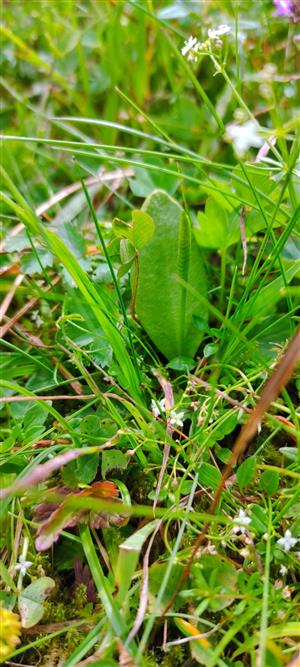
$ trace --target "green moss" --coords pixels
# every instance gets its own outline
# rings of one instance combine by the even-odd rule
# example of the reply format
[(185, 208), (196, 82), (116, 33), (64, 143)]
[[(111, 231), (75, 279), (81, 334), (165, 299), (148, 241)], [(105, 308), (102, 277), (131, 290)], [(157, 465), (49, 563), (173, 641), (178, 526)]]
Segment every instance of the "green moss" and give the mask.
[(185, 655), (185, 650), (183, 646), (177, 645), (179, 646), (173, 646), (170, 651), (170, 652), (166, 654), (161, 663), (160, 662), (161, 667), (181, 667), (183, 663), (186, 656)]
[(161, 651), (159, 656), (157, 652), (151, 652), (147, 653), (146, 657), (146, 661), (147, 667), (166, 667), (181, 667), (188, 656), (186, 652), (186, 647), (178, 645), (179, 646), (172, 646), (168, 653), (162, 653)]

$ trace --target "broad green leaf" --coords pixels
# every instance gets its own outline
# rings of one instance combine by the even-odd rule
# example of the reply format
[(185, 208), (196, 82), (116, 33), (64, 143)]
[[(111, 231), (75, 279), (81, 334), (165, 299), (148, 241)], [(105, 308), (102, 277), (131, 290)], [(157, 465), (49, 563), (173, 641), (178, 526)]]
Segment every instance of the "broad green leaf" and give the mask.
[(198, 221), (199, 225), (194, 228), (194, 233), (197, 243), (201, 246), (209, 248), (224, 249), (237, 242), (240, 237), (240, 233), (239, 212), (235, 210), (230, 211), (219, 203), (212, 197), (208, 197), (205, 208), (205, 213), (202, 212), (198, 213)]
[[(165, 575), (168, 566), (168, 562), (162, 563), (155, 562), (149, 569), (149, 605), (151, 609), (154, 604), (157, 604), (156, 598), (159, 594), (161, 589), (161, 584)], [(157, 613), (162, 613), (168, 603), (169, 603), (178, 584), (184, 568), (184, 566), (178, 562), (173, 564), (172, 571), (160, 602), (159, 609), (157, 609)], [(184, 604), (178, 597), (174, 604), (174, 608), (177, 609)]]
[(21, 617), (22, 626), (25, 628), (29, 628), (37, 624), (42, 618), (44, 611), (43, 602), (51, 591), (55, 586), (55, 583), (53, 579), (49, 577), (42, 577), (35, 581), (20, 592), (18, 605)]
[(149, 214), (154, 221), (155, 231), (147, 245), (140, 251), (139, 258), (138, 281), (135, 306), (137, 315), (142, 325), (157, 348), (169, 359), (181, 356), (194, 357), (202, 338), (202, 334), (195, 325), (193, 317), (208, 318), (205, 310), (177, 280), (176, 276), (189, 283), (205, 297), (206, 293), (206, 276), (201, 252), (191, 235), (190, 225), (180, 205), (166, 193), (162, 191), (154, 191), (144, 203), (143, 210)]
[(167, 368), (171, 368), (173, 370), (185, 372), (187, 372), (191, 370), (195, 367), (195, 362), (192, 358), (188, 357), (186, 357), (180, 356), (182, 357), (177, 357), (173, 359), (167, 364)]
[(134, 210), (132, 213), (132, 217), (133, 225), (131, 238), (133, 244), (135, 248), (139, 250), (143, 248), (150, 240), (154, 233), (155, 227), (153, 220), (145, 211), (141, 210)]
[[(128, 264), (128, 263), (133, 261), (135, 255), (135, 251), (133, 246), (131, 242), (129, 241), (129, 237), (128, 235), (128, 239), (121, 239), (120, 244), (120, 257), (122, 264)], [(131, 231), (131, 236), (132, 234), (132, 229)]]
[(102, 456), (101, 473), (103, 478), (105, 478), (108, 471), (118, 469), (122, 470), (126, 469), (128, 464), (128, 460), (124, 453), (118, 450), (108, 450), (103, 452)]
[(250, 484), (251, 484), (254, 478), (256, 469), (256, 458), (252, 456), (244, 460), (242, 464), (238, 467), (236, 475), (237, 475), (237, 479), (241, 492)]
[[(101, 434), (100, 419), (99, 417), (94, 414), (90, 414), (88, 415), (87, 415), (81, 420), (80, 425), (80, 432), (88, 436), (97, 436)], [(88, 442), (88, 438), (87, 436), (87, 440)], [(91, 444), (89, 443), (87, 442), (87, 444)]]
[(199, 594), (209, 598), (209, 605), (212, 610), (217, 611), (229, 606), (234, 600), (238, 579), (238, 574), (236, 569), (230, 562), (218, 555), (210, 554), (203, 554), (198, 562), (192, 566), (192, 572)]
[(41, 274), (42, 272), (42, 268), (52, 267), (54, 256), (45, 249), (37, 248), (36, 253), (38, 257), (32, 252), (27, 253), (21, 256), (20, 262), (22, 273), (28, 275), (32, 275), (36, 273)]
[(207, 463), (203, 463), (199, 469), (198, 477), (199, 481), (205, 488), (210, 487), (208, 488), (216, 489), (221, 479), (221, 474), (219, 470), (211, 464)]
[(204, 346), (203, 355), (205, 358), (209, 358), (211, 356), (212, 356), (217, 353), (219, 347), (217, 343), (210, 343)]
[(268, 521), (266, 513), (263, 508), (257, 504), (253, 504), (251, 507), (251, 529), (260, 534), (264, 534), (267, 530), (267, 525)]
[(76, 477), (78, 482), (84, 484), (89, 484), (94, 480), (96, 476), (99, 463), (99, 452), (94, 454), (88, 455), (85, 457), (79, 458), (76, 462)]
[(278, 490), (279, 484), (279, 476), (278, 472), (270, 470), (265, 470), (261, 476), (260, 483), (260, 487), (266, 494), (270, 496), (274, 494)]
[(13, 611), (14, 608), (16, 603), (17, 598), (16, 594), (8, 592), (9, 591), (0, 590), (0, 608), (4, 608)]

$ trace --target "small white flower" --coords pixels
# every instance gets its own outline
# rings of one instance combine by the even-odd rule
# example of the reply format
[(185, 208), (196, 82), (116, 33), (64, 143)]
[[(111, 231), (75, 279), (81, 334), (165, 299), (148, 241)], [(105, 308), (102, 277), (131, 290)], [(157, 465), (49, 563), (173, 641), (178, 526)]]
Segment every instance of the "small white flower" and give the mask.
[(178, 412), (177, 414), (176, 410), (171, 410), (170, 413), (170, 422), (171, 426), (174, 426), (178, 428), (182, 428), (183, 426), (184, 413), (182, 412)]
[(279, 571), (282, 576), (285, 576), (287, 574), (288, 570), (288, 569), (285, 565), (281, 565), (280, 569)]
[(20, 555), (18, 563), (15, 567), (16, 570), (19, 570), (22, 576), (25, 576), (26, 573), (29, 568), (33, 563), (31, 561), (27, 561), (25, 556), (24, 555)]
[(233, 521), (236, 525), (233, 528), (233, 533), (238, 533), (245, 534), (247, 526), (251, 523), (251, 518), (247, 516), (244, 510), (240, 509), (238, 515)]
[(234, 123), (230, 124), (226, 126), (226, 138), (232, 142), (237, 154), (242, 157), (249, 147), (261, 147), (264, 142), (258, 131), (258, 126), (253, 120), (249, 120), (241, 125)]
[(187, 55), (187, 59), (196, 61), (197, 59), (196, 53), (200, 47), (200, 43), (198, 42), (196, 37), (190, 36), (188, 40), (184, 42), (184, 46), (181, 50), (182, 55), (185, 56)]
[(298, 540), (296, 538), (292, 537), (291, 531), (290, 530), (286, 530), (283, 537), (276, 541), (286, 552), (290, 550), (293, 546), (295, 546)]
[(154, 400), (152, 398), (151, 403), (151, 409), (152, 413), (155, 417), (159, 417), (163, 411), (164, 413), (165, 411), (165, 397), (158, 402), (158, 403)]
[(43, 323), (43, 319), (40, 317), (39, 312), (40, 311), (36, 310), (32, 312), (31, 316), (31, 320), (36, 324), (37, 328), (40, 328)]
[(208, 35), (210, 39), (220, 41), (219, 38), (224, 35), (229, 33), (231, 29), (228, 25), (224, 24), (223, 24), (218, 27), (219, 28), (213, 29), (209, 29), (208, 31)]

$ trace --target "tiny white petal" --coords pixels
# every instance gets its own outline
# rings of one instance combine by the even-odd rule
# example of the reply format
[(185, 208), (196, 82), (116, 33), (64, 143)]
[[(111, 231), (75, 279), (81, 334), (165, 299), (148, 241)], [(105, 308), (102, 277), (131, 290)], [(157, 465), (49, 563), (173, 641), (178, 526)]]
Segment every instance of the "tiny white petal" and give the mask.
[(231, 30), (231, 29), (228, 25), (224, 24), (223, 24), (219, 26), (218, 31), (219, 35), (228, 34)]
[(208, 35), (210, 39), (220, 41), (219, 38), (224, 35), (229, 33), (230, 31), (230, 27), (224, 24), (222, 24), (217, 28), (208, 30)]
[(283, 537), (277, 540), (277, 542), (286, 552), (290, 550), (293, 546), (295, 546), (298, 540), (292, 536), (290, 529), (286, 530)]
[(158, 403), (153, 399), (151, 401), (151, 409), (152, 413), (155, 417), (159, 417), (161, 414), (161, 412), (165, 412), (165, 399), (161, 399)]
[(246, 531), (246, 527), (251, 523), (251, 518), (247, 516), (245, 511), (241, 508), (238, 513), (238, 516), (233, 519), (233, 523), (236, 524), (233, 528), (232, 531), (234, 533), (240, 533), (244, 535)]
[(186, 41), (185, 42), (183, 47), (181, 50), (182, 55), (184, 56), (188, 55), (188, 59), (191, 60), (191, 59), (195, 60), (197, 59), (195, 55), (195, 53), (191, 53), (193, 50), (194, 52), (198, 50), (200, 45), (196, 37), (190, 36), (188, 40)]
[(15, 567), (16, 570), (19, 570), (22, 575), (25, 576), (26, 573), (28, 568), (34, 563), (30, 561), (27, 561), (23, 555), (20, 555), (19, 560)]
[(166, 407), (165, 409), (165, 407), (166, 399), (164, 398), (160, 400), (159, 403), (159, 404), (161, 411), (165, 412)]
[(31, 316), (31, 320), (35, 323), (38, 328), (40, 328), (43, 323), (43, 319), (40, 317), (39, 312), (40, 311), (36, 310), (32, 312)]
[(160, 411), (154, 399), (152, 399), (151, 402), (151, 408), (152, 414), (156, 417), (158, 417), (160, 415)]
[(214, 29), (208, 29), (208, 35), (210, 39), (216, 39), (217, 35), (217, 31)]
[(281, 565), (280, 570), (279, 569), (280, 574), (284, 576), (285, 575), (287, 574), (288, 570), (288, 569), (285, 565)]
[(170, 413), (170, 421), (171, 425), (179, 428), (183, 427), (183, 423), (184, 413), (182, 412), (178, 412), (177, 414), (176, 410), (171, 410)]

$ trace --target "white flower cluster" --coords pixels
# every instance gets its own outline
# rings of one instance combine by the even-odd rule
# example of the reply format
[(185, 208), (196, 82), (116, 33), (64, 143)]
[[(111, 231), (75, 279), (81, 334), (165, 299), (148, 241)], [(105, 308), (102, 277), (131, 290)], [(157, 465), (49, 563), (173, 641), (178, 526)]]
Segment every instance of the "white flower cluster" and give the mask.
[[(244, 535), (246, 531), (248, 526), (251, 522), (251, 519), (246, 513), (243, 509), (240, 509), (237, 516), (233, 520), (234, 526), (232, 532), (235, 534), (241, 533), (240, 534)], [(291, 530), (287, 529), (284, 534), (284, 536), (277, 540), (277, 543), (287, 552), (296, 545), (299, 540), (298, 538), (292, 536)], [(282, 574), (286, 574), (287, 568), (283, 565), (280, 571)], [(267, 533), (264, 537), (268, 538)]]
[[(169, 410), (170, 424), (176, 428), (182, 428), (184, 421), (184, 412), (178, 412), (174, 409)], [(165, 397), (157, 403), (152, 398), (151, 404), (151, 408), (152, 412), (155, 417), (159, 417), (162, 413), (166, 412), (165, 401)]]
[(200, 51), (204, 52), (208, 52), (212, 46), (221, 47), (223, 43), (222, 40), (223, 37), (230, 32), (230, 27), (224, 24), (214, 29), (212, 28), (208, 30), (208, 38), (206, 42), (200, 43), (196, 37), (190, 36), (188, 40), (186, 40), (182, 49), (181, 50), (182, 55), (187, 57), (187, 60), (196, 62)]

